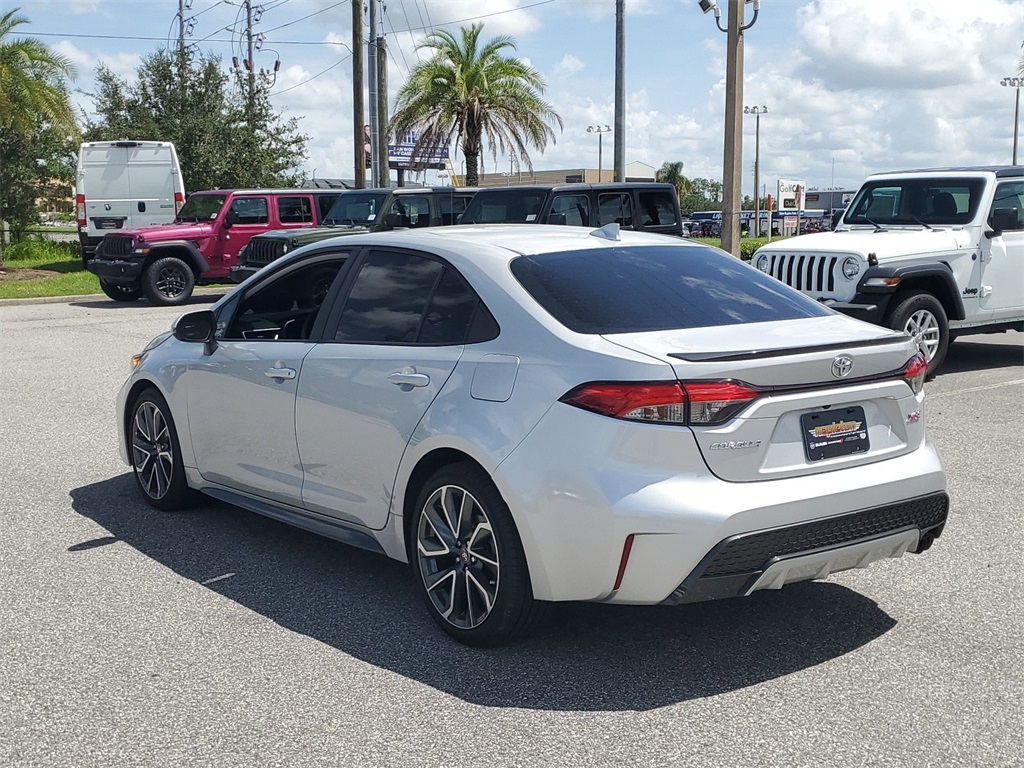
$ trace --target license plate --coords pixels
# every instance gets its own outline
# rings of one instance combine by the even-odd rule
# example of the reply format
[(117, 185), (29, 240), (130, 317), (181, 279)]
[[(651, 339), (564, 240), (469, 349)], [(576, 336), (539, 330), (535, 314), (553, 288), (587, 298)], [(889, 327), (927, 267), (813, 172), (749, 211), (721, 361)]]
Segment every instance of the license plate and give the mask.
[(120, 229), (123, 223), (123, 219), (94, 219), (95, 224), (98, 229)]
[(862, 406), (850, 406), (841, 408), (805, 414), (801, 415), (801, 424), (805, 453), (809, 462), (866, 452), (870, 449), (866, 419)]

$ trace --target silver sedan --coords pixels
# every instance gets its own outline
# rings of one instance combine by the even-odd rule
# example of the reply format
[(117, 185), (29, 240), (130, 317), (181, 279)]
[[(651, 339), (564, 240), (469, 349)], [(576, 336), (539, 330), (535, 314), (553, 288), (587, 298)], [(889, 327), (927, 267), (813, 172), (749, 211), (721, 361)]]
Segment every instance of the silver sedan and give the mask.
[(617, 230), (530, 226), (457, 227), (343, 237), (303, 248), (264, 269), (209, 309), (186, 314), (138, 355), (118, 398), (122, 453), (146, 502), (165, 510), (183, 508), (199, 493), (410, 563), (414, 584), (436, 624), (462, 643), (493, 646), (525, 633), (556, 601), (673, 604), (745, 595), (928, 548), (943, 529), (949, 506), (941, 460), (926, 437), (922, 390), (928, 367), (909, 337), (839, 315), (719, 250), (673, 238)]

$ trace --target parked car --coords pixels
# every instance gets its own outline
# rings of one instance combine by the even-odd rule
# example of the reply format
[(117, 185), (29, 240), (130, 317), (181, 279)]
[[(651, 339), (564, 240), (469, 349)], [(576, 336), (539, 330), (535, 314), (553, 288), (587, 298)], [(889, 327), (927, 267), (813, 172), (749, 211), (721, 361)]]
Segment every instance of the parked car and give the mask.
[(341, 190), (285, 189), (281, 190), (215, 190), (196, 193), (190, 196), (172, 224), (112, 231), (101, 242), (95, 258), (87, 263), (87, 269), (99, 277), (101, 288), (108, 297), (118, 301), (134, 301), (144, 295), (154, 304), (171, 305), (184, 303), (191, 295), (195, 285), (228, 281), (231, 267), (236, 265), (239, 252), (255, 234), (283, 228), (308, 228), (320, 223)]
[(681, 236), (683, 228), (676, 190), (670, 183), (627, 183), (541, 185), (484, 189), (477, 193), (460, 220), (464, 224), (513, 223), (551, 224), (594, 227), (615, 223), (624, 229)]
[(234, 282), (241, 282), (269, 263), (299, 247), (336, 236), (398, 229), (453, 225), (478, 189), (447, 186), (428, 188), (386, 188), (342, 191), (322, 220), (323, 226), (298, 230), (293, 228), (271, 231), (253, 237), (239, 255), (239, 264), (231, 268), (230, 273)]
[(411, 564), (413, 582), (435, 622), (455, 639), (475, 646), (503, 643), (530, 629), (551, 601), (674, 604), (744, 595), (927, 549), (943, 530), (948, 508), (945, 476), (937, 453), (926, 437), (922, 387), (928, 366), (909, 337), (842, 316), (722, 252), (692, 241), (618, 230), (521, 225), (424, 229), (334, 238), (291, 252), (209, 308), (185, 314), (141, 352), (118, 397), (120, 449), (146, 502), (166, 511), (190, 505), (194, 491)]
[(82, 143), (79, 150), (75, 188), (78, 231), (84, 265), (93, 258), (97, 246), (108, 231), (150, 226), (173, 221), (185, 200), (185, 190), (175, 147), (171, 142), (120, 140)]

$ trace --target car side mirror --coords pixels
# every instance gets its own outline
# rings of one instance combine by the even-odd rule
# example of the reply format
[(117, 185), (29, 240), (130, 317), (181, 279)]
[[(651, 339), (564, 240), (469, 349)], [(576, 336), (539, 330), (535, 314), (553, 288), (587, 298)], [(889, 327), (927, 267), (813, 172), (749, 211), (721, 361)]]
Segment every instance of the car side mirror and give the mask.
[(401, 215), (397, 213), (389, 213), (385, 215), (384, 228), (387, 230), (393, 230), (401, 225)]
[(1000, 236), (1006, 230), (1013, 230), (1018, 229), (1019, 224), (1018, 219), (1018, 208), (994, 208), (990, 216), (988, 222), (993, 231), (991, 232), (986, 232), (986, 236), (990, 238)]
[(225, 217), (224, 224), (225, 228), (230, 228), (235, 225), (239, 223), (239, 216), (237, 212), (233, 211), (228, 211)]
[(562, 213), (552, 213), (549, 214), (547, 223), (551, 225), (566, 225), (567, 223), (566, 214)]
[(184, 314), (177, 319), (172, 326), (172, 334), (178, 341), (197, 343), (209, 343), (213, 341), (216, 324), (215, 314), (210, 310), (201, 310)]

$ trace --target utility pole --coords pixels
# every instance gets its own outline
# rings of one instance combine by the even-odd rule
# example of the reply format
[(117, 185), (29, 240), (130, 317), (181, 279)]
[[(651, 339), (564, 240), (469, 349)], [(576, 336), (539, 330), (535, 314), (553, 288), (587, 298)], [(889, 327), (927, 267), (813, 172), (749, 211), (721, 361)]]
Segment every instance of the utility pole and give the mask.
[(377, 45), (377, 118), (378, 140), (376, 148), (378, 161), (379, 175), (379, 187), (391, 187), (388, 155), (388, 104), (387, 83), (388, 69), (385, 37), (379, 36), (376, 41)]
[(244, 0), (244, 5), (246, 12), (246, 30), (248, 57), (247, 59), (248, 81), (247, 121), (251, 129), (253, 123), (253, 117), (255, 97), (255, 68), (254, 53), (255, 55), (253, 32), (252, 34), (253, 21), (251, 0)]
[(364, 140), (363, 57), (363, 25), (361, 0), (351, 0), (352, 12), (352, 33), (353, 71), (352, 75), (353, 91), (353, 126), (354, 148), (354, 172), (355, 188), (360, 189), (366, 188), (366, 177)]
[(614, 182), (625, 182), (625, 33), (624, 26), (625, 0), (616, 0), (615, 71), (615, 81), (614, 88), (615, 92), (614, 119), (615, 130), (614, 143)]
[(723, 192), (723, 210), (721, 240), (721, 248), (737, 257), (740, 252), (740, 221), (742, 178), (742, 112), (740, 106), (743, 78), (743, 30), (744, 0), (729, 0), (727, 31), (727, 54), (725, 123), (724, 130)]
[(371, 151), (371, 187), (376, 188), (381, 186), (378, 148), (379, 142), (379, 137), (377, 81), (377, 47), (376, 0), (368, 0), (369, 6), (368, 66), (369, 123), (370, 127)]
[(178, 0), (178, 4), (179, 8), (178, 13), (179, 28), (178, 45), (178, 67), (179, 85), (183, 85), (184, 78), (185, 60), (186, 49), (185, 48), (185, 20), (184, 16), (185, 6), (185, 0)]

